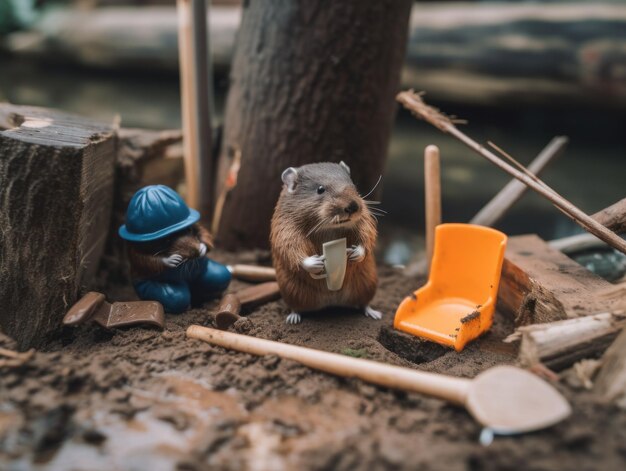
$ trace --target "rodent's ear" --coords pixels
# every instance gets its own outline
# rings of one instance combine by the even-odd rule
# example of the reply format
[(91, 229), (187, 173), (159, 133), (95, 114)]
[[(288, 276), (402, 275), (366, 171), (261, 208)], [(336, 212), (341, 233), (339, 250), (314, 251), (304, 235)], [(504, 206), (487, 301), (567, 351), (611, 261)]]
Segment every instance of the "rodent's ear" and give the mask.
[(290, 167), (282, 172), (281, 178), (286, 187), (289, 192), (293, 192), (295, 188), (297, 181), (298, 174), (296, 168)]
[(349, 174), (347, 175), (351, 175), (350, 167), (343, 161), (342, 161), (338, 164)]

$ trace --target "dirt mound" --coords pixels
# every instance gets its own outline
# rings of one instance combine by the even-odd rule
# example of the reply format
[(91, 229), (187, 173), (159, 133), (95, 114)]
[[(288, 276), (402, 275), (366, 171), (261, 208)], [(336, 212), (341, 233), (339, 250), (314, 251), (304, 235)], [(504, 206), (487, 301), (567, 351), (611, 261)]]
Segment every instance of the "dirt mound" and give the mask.
[[(478, 444), (480, 427), (461, 409), (438, 400), (372, 386), (357, 380), (333, 377), (276, 357), (258, 358), (186, 339), (183, 331), (192, 323), (212, 326), (214, 302), (177, 316), (168, 315), (166, 332), (138, 328), (107, 332), (93, 325), (66, 330), (23, 367), (0, 369), (0, 468), (9, 470), (36, 469), (67, 470), (160, 469), (344, 470), (401, 469), (489, 470), (520, 469), (622, 469), (626, 458), (626, 415), (596, 402), (590, 394), (559, 386), (575, 407), (573, 417), (551, 429), (519, 437), (499, 437), (487, 448)], [(395, 331), (391, 327), (395, 306), (419, 283), (391, 269), (381, 269), (381, 285), (372, 306), (384, 312), (383, 321), (374, 321), (355, 311), (333, 311), (305, 317), (301, 325), (289, 326), (283, 322), (288, 309), (281, 300), (258, 308), (236, 323), (234, 329), (251, 335), (431, 371), (470, 377), (495, 364), (513, 362), (516, 352), (500, 340), (513, 330), (512, 322), (497, 314), (493, 329), (460, 354)], [(107, 293), (112, 299), (128, 299), (133, 296), (128, 287), (111, 286)], [(11, 348), (11, 340), (0, 336), (0, 346)]]

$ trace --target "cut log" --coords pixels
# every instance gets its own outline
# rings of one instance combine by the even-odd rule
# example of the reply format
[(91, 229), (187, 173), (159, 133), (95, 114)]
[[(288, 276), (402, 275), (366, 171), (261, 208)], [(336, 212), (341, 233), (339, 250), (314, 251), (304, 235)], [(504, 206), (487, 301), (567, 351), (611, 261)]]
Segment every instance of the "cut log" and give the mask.
[(550, 322), (599, 312), (612, 311), (620, 296), (599, 296), (600, 293), (610, 292), (615, 286), (586, 269), (535, 235), (523, 235), (508, 238), (498, 298), (498, 306), (501, 311), (515, 316), (516, 325), (523, 325)]
[(572, 365), (579, 360), (589, 358), (599, 358), (616, 337), (626, 324), (626, 315), (622, 313), (602, 313), (594, 315), (554, 322), (520, 327), (506, 341), (512, 341), (521, 338), (521, 343), (519, 353), (519, 361), (523, 366), (530, 367), (540, 363), (555, 371), (559, 371)]
[(602, 365), (595, 382), (595, 390), (606, 399), (615, 403), (622, 408), (626, 410), (626, 329), (621, 333), (609, 348), (602, 359)]
[(103, 252), (110, 222), (116, 150), (116, 136), (114, 126), (47, 109), (1, 104), (0, 121), (12, 127), (0, 132), (0, 307), (0, 325), (3, 331), (16, 339), (20, 349), (40, 345), (48, 334), (57, 329), (67, 308), (75, 302), (82, 287), (89, 286), (93, 279)]

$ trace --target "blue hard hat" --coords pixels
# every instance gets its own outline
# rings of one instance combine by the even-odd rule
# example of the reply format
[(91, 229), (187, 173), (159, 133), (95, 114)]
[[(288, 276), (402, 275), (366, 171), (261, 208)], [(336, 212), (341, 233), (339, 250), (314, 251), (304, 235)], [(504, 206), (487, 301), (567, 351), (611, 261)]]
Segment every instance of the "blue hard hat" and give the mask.
[(118, 232), (121, 238), (130, 241), (138, 242), (155, 240), (190, 226), (197, 222), (200, 218), (198, 211), (189, 208), (177, 192), (164, 185), (151, 185), (138, 190), (130, 201), (126, 215), (126, 223), (120, 227)]

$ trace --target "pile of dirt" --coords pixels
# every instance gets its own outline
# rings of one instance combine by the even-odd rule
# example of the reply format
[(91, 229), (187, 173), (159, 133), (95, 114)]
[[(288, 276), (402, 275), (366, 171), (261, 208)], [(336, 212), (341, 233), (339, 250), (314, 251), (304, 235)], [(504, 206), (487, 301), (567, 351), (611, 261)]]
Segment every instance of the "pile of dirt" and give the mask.
[[(322, 469), (355, 470), (393, 469), (499, 470), (512, 469), (622, 469), (626, 458), (626, 415), (598, 402), (590, 393), (556, 385), (572, 403), (574, 416), (555, 427), (538, 433), (512, 437), (499, 437), (487, 448), (478, 443), (480, 428), (464, 410), (438, 400), (369, 385), (358, 380), (333, 377), (276, 357), (258, 357), (229, 351), (185, 338), (184, 331), (191, 324), (212, 326), (214, 302), (177, 316), (168, 315), (166, 332), (138, 328), (108, 332), (94, 325), (65, 330), (22, 367), (0, 369), (0, 469), (100, 470), (127, 469), (148, 470), (242, 469), (261, 470)], [(285, 325), (284, 318), (289, 310), (281, 300), (258, 308), (236, 323), (233, 329), (246, 334), (424, 370), (469, 377), (496, 364), (514, 363), (516, 351), (500, 341), (514, 329), (511, 321), (498, 314), (493, 329), (460, 354), (392, 330), (393, 313), (400, 300), (420, 283), (390, 268), (380, 268), (381, 284), (373, 306), (384, 313), (383, 321), (374, 321), (355, 311), (335, 311), (307, 317), (298, 326)], [(110, 286), (106, 291), (111, 299), (130, 299), (133, 295), (128, 287)], [(13, 348), (9, 338), (0, 337), (0, 347)], [(237, 281), (232, 288), (244, 286)]]

